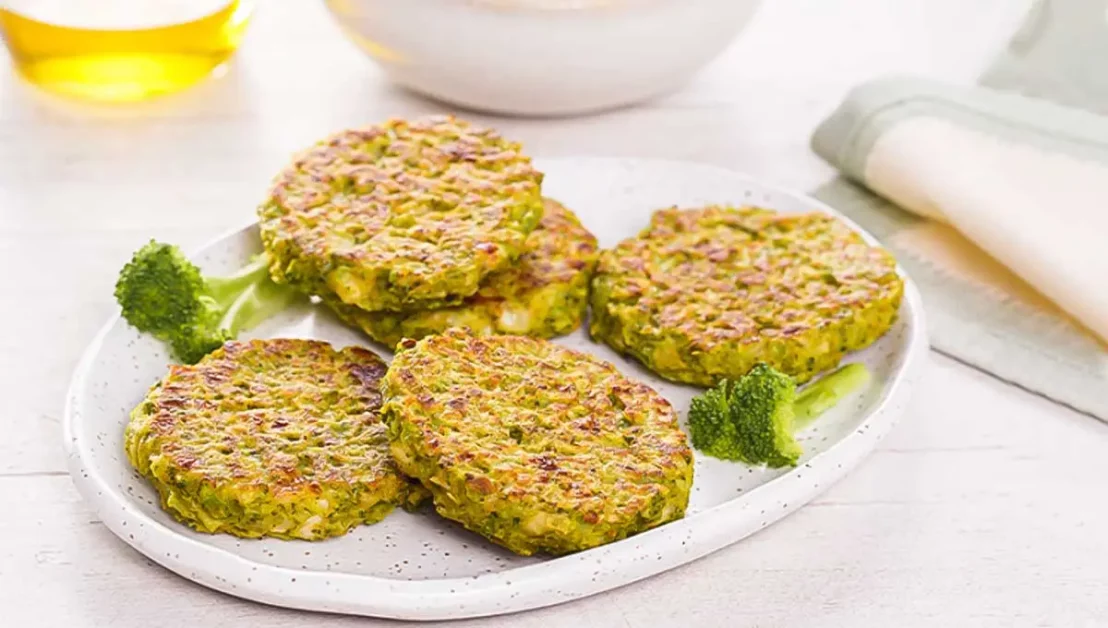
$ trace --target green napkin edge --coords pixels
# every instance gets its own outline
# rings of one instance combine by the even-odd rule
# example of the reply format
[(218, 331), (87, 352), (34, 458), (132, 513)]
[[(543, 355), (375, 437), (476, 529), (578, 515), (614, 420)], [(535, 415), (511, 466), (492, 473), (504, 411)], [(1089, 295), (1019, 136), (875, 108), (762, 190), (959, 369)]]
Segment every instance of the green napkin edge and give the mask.
[(956, 86), (914, 77), (889, 77), (871, 81), (853, 89), (836, 111), (818, 126), (811, 139), (812, 150), (852, 179), (864, 183), (866, 161), (876, 141), (891, 128), (909, 118), (926, 116), (944, 119), (962, 126), (1047, 150), (1071, 155), (1079, 158), (1108, 162), (1108, 118), (1078, 109), (976, 86)]

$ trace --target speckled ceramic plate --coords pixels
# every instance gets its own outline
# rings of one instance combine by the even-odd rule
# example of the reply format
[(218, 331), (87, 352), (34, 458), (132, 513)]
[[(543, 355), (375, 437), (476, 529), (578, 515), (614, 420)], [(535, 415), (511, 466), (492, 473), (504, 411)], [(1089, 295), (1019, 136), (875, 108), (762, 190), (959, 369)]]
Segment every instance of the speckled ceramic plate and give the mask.
[[(133, 331), (117, 317), (108, 322), (89, 347), (73, 379), (63, 428), (72, 478), (109, 529), (151, 559), (189, 579), (233, 595), (280, 606), (372, 616), (425, 620), (490, 615), (556, 604), (621, 586), (688, 562), (748, 536), (802, 506), (858, 464), (890, 428), (904, 408), (926, 348), (922, 307), (916, 290), (909, 281), (899, 323), (875, 345), (849, 359), (865, 361), (875, 375), (868, 389), (831, 411), (801, 435), (807, 453), (796, 469), (772, 471), (697, 456), (693, 494), (686, 518), (616, 543), (556, 559), (516, 557), (426, 510), (416, 514), (396, 512), (377, 525), (359, 527), (344, 537), (317, 543), (270, 540), (250, 541), (196, 533), (177, 523), (159, 509), (154, 491), (130, 469), (122, 450), (122, 435), (129, 411), (166, 371), (167, 355), (158, 343)], [(776, 189), (723, 169), (672, 162), (583, 158), (545, 161), (546, 193), (574, 209), (607, 247), (643, 228), (652, 210), (669, 204), (752, 203), (790, 212), (830, 209), (804, 196)], [(320, 308), (306, 304), (259, 328), (252, 335), (321, 338), (340, 345), (369, 343)], [(194, 256), (208, 272), (230, 271), (259, 249), (257, 231), (251, 226), (211, 242)], [(614, 361), (625, 373), (651, 383), (683, 412), (696, 389), (664, 382), (578, 332), (559, 341)]]

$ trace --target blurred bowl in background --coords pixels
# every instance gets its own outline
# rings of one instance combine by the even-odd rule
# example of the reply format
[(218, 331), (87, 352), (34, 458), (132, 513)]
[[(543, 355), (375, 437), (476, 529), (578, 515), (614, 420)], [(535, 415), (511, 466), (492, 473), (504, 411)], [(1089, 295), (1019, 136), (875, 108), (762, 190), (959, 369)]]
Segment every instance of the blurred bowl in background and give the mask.
[(431, 97), (466, 108), (501, 114), (539, 116), (582, 114), (636, 103), (674, 90), (721, 52), (749, 21), (761, 0), (324, 0), (345, 34), (372, 57), (396, 83)]
[(183, 90), (220, 71), (240, 45), (254, 8), (254, 0), (0, 0), (0, 33), (17, 70), (28, 81), (50, 92), (92, 101), (119, 103), (146, 99)]

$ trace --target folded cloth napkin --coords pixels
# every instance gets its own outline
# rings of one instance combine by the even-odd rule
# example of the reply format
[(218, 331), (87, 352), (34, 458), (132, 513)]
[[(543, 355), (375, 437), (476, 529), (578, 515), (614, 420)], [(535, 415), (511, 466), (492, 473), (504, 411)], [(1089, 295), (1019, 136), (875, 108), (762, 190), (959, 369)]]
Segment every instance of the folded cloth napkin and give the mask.
[(814, 194), (864, 226), (891, 248), (921, 288), (928, 312), (932, 347), (1001, 378), (1108, 421), (1108, 279), (1108, 245), (1105, 204), (1108, 200), (1108, 120), (1092, 114), (1108, 114), (1108, 74), (1094, 61), (1108, 54), (1108, 0), (1036, 0), (1026, 20), (979, 80), (983, 86), (1034, 98), (1021, 98), (990, 90), (911, 80), (882, 80), (857, 88), (813, 136), (813, 148), (846, 175), (821, 187)]
[(848, 175), (897, 205), (931, 219), (946, 222), (1108, 342), (1108, 119), (1087, 112), (979, 88), (963, 88), (910, 80), (885, 80), (866, 85), (854, 91), (840, 111), (818, 129), (813, 143), (818, 152)]
[(980, 87), (961, 87), (914, 79), (883, 79), (857, 87), (813, 135), (813, 149), (847, 177), (913, 215), (906, 215), (861, 191), (850, 191), (839, 181), (816, 193), (882, 237), (921, 284), (935, 326), (933, 342), (937, 348), (1027, 388), (1108, 420), (1108, 143), (1108, 118), (1078, 109)]

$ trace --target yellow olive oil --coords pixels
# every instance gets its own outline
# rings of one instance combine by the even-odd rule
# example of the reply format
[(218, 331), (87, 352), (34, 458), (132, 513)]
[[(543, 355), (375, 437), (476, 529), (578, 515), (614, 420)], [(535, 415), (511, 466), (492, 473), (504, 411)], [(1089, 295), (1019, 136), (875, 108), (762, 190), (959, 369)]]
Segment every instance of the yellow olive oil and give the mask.
[(44, 2), (27, 0), (23, 2), (8, 2), (0, 11), (0, 27), (16, 68), (29, 81), (49, 91), (92, 100), (118, 102), (139, 100), (183, 89), (205, 78), (227, 61), (239, 45), (251, 14), (253, 0), (56, 0)]

